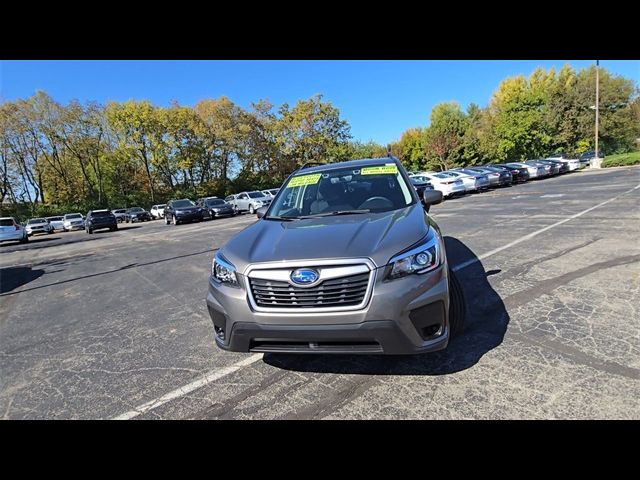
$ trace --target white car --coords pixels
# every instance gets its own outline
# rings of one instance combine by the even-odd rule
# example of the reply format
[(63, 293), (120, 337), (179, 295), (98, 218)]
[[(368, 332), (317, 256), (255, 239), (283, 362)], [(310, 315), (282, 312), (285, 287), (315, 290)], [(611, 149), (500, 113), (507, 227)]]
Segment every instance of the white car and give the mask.
[(262, 193), (266, 196), (272, 198), (274, 198), (277, 194), (280, 189), (279, 188), (275, 188), (275, 189), (262, 190)]
[(0, 242), (13, 241), (19, 241), (20, 243), (24, 243), (28, 242), (28, 236), (25, 229), (15, 221), (13, 217), (2, 217), (0, 220)]
[(454, 178), (462, 180), (466, 192), (471, 192), (478, 191), (480, 187), (475, 177), (458, 171), (453, 171), (449, 170), (441, 172)]
[(54, 217), (47, 217), (46, 219), (52, 227), (54, 231), (57, 230), (63, 230), (64, 228), (63, 221), (63, 217), (61, 216), (56, 216)]
[(457, 179), (443, 172), (435, 173), (420, 173), (413, 177), (422, 177), (433, 185), (434, 189), (442, 192), (443, 197), (449, 197), (455, 194), (465, 193), (465, 187), (463, 182), (461, 179)]
[(37, 233), (44, 233), (49, 234), (53, 233), (53, 228), (45, 218), (33, 218), (28, 220), (25, 229), (28, 236), (31, 236)]
[(150, 210), (150, 213), (152, 217), (156, 219), (160, 219), (164, 218), (164, 209), (166, 205), (167, 204), (159, 204), (157, 205), (153, 205)]
[(76, 229), (85, 230), (85, 224), (83, 215), (79, 213), (72, 213), (70, 214), (65, 214), (63, 218), (63, 228), (65, 232), (70, 231)]

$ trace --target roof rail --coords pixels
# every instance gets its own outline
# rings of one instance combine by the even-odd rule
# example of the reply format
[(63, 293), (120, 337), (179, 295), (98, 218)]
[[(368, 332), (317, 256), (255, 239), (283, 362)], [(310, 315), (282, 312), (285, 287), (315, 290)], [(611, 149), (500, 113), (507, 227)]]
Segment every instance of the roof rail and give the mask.
[(310, 162), (306, 162), (301, 166), (297, 169), (294, 171), (299, 171), (303, 169), (313, 167), (311, 166), (325, 165), (326, 163), (327, 162), (308, 161)]

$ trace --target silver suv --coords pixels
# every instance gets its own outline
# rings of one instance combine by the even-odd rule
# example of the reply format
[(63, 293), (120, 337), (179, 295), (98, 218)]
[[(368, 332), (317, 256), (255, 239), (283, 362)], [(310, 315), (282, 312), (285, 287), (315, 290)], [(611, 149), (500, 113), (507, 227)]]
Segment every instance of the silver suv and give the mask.
[(253, 215), (257, 210), (259, 208), (270, 205), (272, 198), (267, 196), (261, 191), (250, 191), (228, 196), (225, 200), (234, 208), (235, 213), (246, 211)]
[(438, 227), (428, 213), (429, 206), (443, 201), (441, 192), (428, 190), (419, 198), (400, 162), (392, 157), (351, 161), (300, 169), (289, 177), (271, 205), (257, 210), (259, 220), (236, 235), (214, 255), (206, 303), (214, 325), (216, 345), (225, 350), (248, 352), (380, 353), (389, 354), (422, 353), (446, 348), (451, 332), (460, 327), (462, 318), (450, 306), (450, 290), (460, 290), (448, 267), (443, 239)]

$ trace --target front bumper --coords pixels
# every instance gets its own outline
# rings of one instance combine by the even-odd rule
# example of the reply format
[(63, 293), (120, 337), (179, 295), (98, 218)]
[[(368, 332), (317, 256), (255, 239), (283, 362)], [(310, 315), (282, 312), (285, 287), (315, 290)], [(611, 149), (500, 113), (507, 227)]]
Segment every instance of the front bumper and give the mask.
[(220, 217), (230, 216), (234, 215), (234, 213), (233, 209), (227, 209), (229, 210), (224, 210), (216, 211), (214, 210), (210, 211), (210, 215), (215, 218)]
[(378, 269), (370, 301), (362, 310), (315, 313), (282, 313), (260, 312), (252, 310), (245, 287), (229, 287), (210, 278), (207, 305), (216, 332), (215, 339), (217, 345), (224, 350), (248, 352), (417, 354), (440, 350), (447, 346), (449, 338), (448, 314), (449, 302), (447, 267), (446, 263), (439, 268), (423, 275), (412, 275), (391, 281), (382, 280), (384, 268)]
[(83, 223), (81, 224), (77, 224), (65, 225), (64, 228), (66, 230), (74, 230), (76, 229), (81, 230), (85, 228), (85, 224)]
[(185, 221), (202, 220), (203, 216), (202, 212), (196, 212), (194, 213), (176, 214), (176, 219), (179, 221)]
[(46, 229), (43, 227), (37, 227), (33, 228), (27, 228), (26, 230), (28, 235), (33, 235), (39, 233), (49, 233), (49, 231), (53, 230), (50, 228)]

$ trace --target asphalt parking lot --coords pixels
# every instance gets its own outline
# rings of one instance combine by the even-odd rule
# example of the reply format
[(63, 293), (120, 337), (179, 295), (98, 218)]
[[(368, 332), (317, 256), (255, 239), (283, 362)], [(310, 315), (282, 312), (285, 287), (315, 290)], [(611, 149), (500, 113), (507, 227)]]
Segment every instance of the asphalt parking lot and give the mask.
[(167, 226), (161, 221), (122, 226), (118, 232), (56, 234), (34, 238), (28, 245), (0, 244), (0, 415), (6, 419), (76, 418), (195, 419), (238, 418), (329, 419), (394, 418), (447, 419), (640, 418), (640, 167), (580, 172), (450, 200), (430, 211), (445, 233), (449, 261), (460, 277), (467, 304), (466, 330), (443, 352), (418, 356), (317, 356), (227, 353), (216, 348), (205, 299), (213, 251), (256, 218), (250, 215), (189, 225)]

